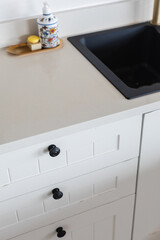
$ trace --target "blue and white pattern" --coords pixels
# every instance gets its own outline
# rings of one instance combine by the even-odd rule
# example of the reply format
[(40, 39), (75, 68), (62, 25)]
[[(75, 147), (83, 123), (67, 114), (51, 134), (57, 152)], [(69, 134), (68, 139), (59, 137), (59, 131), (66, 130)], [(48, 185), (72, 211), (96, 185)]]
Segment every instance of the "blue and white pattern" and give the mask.
[(58, 35), (58, 21), (56, 17), (51, 14), (42, 14), (44, 15), (37, 20), (39, 33), (40, 40), (43, 48), (52, 48), (57, 47), (60, 43), (60, 41)]

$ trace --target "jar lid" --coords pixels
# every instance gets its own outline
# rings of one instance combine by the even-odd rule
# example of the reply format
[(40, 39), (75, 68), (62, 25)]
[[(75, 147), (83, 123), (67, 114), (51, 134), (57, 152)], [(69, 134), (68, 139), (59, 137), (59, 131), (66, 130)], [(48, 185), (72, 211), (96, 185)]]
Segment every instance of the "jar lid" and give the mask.
[(56, 24), (58, 20), (57, 19), (55, 16), (53, 16), (52, 12), (48, 4), (48, 3), (45, 2), (42, 10), (43, 11), (43, 15), (37, 19), (37, 23), (41, 25), (51, 25)]
[(34, 35), (30, 36), (29, 36), (27, 40), (28, 42), (34, 44), (34, 43), (38, 43), (40, 40), (40, 38), (38, 36)]

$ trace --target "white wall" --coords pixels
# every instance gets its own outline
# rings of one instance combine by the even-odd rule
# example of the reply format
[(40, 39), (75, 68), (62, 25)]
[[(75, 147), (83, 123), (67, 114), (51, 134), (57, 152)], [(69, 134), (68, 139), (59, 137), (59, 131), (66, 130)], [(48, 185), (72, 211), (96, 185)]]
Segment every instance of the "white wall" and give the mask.
[[(79, 34), (84, 33), (106, 29), (112, 28), (125, 25), (130, 24), (147, 21), (151, 19), (152, 15), (153, 4), (153, 0), (62, 0), (58, 0), (56, 5), (57, 11), (56, 15), (59, 19), (60, 37)], [(29, 18), (31, 12), (31, 15), (38, 14), (41, 12), (41, 6), (40, 2), (45, 0), (0, 0), (0, 15), (1, 19), (0, 28), (0, 47), (4, 47), (10, 45), (18, 43), (25, 42), (29, 34), (37, 34), (37, 26), (35, 17), (27, 20), (24, 19), (25, 17)], [(11, 11), (5, 14), (7, 8), (6, 3), (10, 3), (11, 7), (9, 8), (14, 8), (14, 4), (18, 1), (23, 7), (23, 12), (20, 8), (16, 10), (17, 15)], [(12, 15), (12, 19), (15, 17), (19, 18), (22, 17), (24, 20), (8, 21), (11, 17)], [(52, 4), (52, 10), (55, 0), (49, 0)], [(32, 6), (32, 13), (27, 6)], [(63, 8), (65, 9), (63, 12), (59, 10)], [(72, 8), (72, 10), (67, 10), (68, 8)], [(102, 4), (103, 1), (107, 3)], [(27, 8), (24, 8), (25, 4)], [(2, 5), (4, 11), (2, 11)], [(3, 14), (3, 18), (1, 17)]]
[[(108, 3), (123, 2), (132, 2), (136, 0), (133, 0), (0, 0), (0, 22), (2, 22), (15, 19), (23, 18), (27, 18), (35, 16), (40, 15), (42, 11), (42, 6), (44, 1), (47, 1), (50, 5), (53, 12), (59, 12), (67, 10), (69, 10), (77, 8), (81, 8), (89, 6), (99, 5)], [(139, 0), (137, 0), (137, 1), (141, 1)]]
[[(116, 0), (0, 0), (0, 21), (6, 21), (15, 19), (20, 18), (26, 18), (36, 16), (40, 14), (41, 14), (43, 2), (45, 1), (49, 3), (52, 10), (54, 12), (69, 10), (82, 7), (98, 4), (113, 2), (118, 1)], [(117, 0), (120, 1), (125, 1), (123, 0)]]

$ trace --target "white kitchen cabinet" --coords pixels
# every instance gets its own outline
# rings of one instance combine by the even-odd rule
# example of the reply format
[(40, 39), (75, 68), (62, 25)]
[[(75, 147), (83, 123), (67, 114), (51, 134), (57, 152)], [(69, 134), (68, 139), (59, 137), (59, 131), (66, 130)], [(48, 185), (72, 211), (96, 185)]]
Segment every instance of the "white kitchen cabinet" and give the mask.
[[(48, 240), (57, 238), (55, 231), (58, 226), (63, 226), (67, 233), (63, 238), (67, 240), (100, 240), (106, 239), (123, 240), (131, 240), (131, 232), (133, 220), (134, 200), (136, 181), (137, 168), (141, 131), (142, 116), (138, 115), (130, 118), (107, 124), (69, 135), (65, 135), (59, 138), (52, 138), (48, 141), (22, 148), (9, 152), (0, 155), (0, 169), (1, 173), (0, 184), (0, 240), (8, 240), (12, 238), (26, 240)], [(53, 156), (49, 146), (57, 145), (58, 154)], [(61, 193), (62, 197), (55, 197), (53, 192), (56, 188)]]
[[(133, 159), (128, 161), (127, 161), (108, 168), (103, 169), (62, 183), (61, 184), (51, 185), (46, 188), (5, 201), (0, 203), (0, 213), (1, 217), (0, 224), (0, 230), (5, 227), (7, 233), (7, 228), (11, 231), (10, 225), (13, 225), (14, 229), (20, 229), (19, 224), (20, 223), (25, 225), (25, 220), (30, 219), (36, 222), (40, 222), (44, 216), (44, 214), (57, 215), (60, 208), (63, 208), (63, 211), (70, 206), (70, 212), (74, 213), (72, 205), (77, 205), (77, 212), (79, 207), (79, 203), (83, 201), (83, 207), (86, 201), (86, 205), (85, 209), (88, 209), (88, 205), (93, 207), (94, 206), (108, 203), (112, 201), (118, 200), (123, 197), (130, 195), (135, 194), (136, 171), (137, 169), (137, 159)], [(57, 186), (61, 192), (62, 190), (63, 196), (57, 199), (53, 198), (52, 189), (57, 189)], [(56, 221), (56, 219), (53, 215), (52, 221)], [(8, 222), (4, 221), (5, 218), (7, 218)], [(34, 224), (31, 224), (31, 229)], [(97, 198), (97, 205), (95, 203)]]
[[(2, 170), (2, 177), (0, 177), (0, 188), (5, 186), (14, 184), (21, 181), (41, 175), (47, 172), (54, 171), (56, 172), (63, 168), (67, 170), (73, 165), (84, 164), (88, 161), (92, 164), (93, 159), (98, 158), (105, 158), (106, 165), (112, 165), (138, 156), (139, 152), (139, 148), (141, 124), (141, 115), (139, 115), (134, 117), (122, 120), (112, 123), (104, 125), (91, 129), (79, 132), (59, 138), (53, 138), (49, 141), (39, 144), (32, 145), (28, 147), (5, 153), (0, 155), (0, 173)], [(60, 149), (60, 153), (55, 157), (51, 157), (49, 154), (48, 147), (53, 144), (55, 145)]]
[(147, 238), (151, 234), (158, 230), (160, 232), (160, 111), (157, 111), (146, 114), (144, 117), (144, 122), (142, 138), (142, 142), (140, 158), (140, 162), (138, 180), (137, 198), (136, 203), (135, 219), (133, 240), (142, 240)]
[(56, 229), (60, 227), (63, 228), (60, 233), (63, 235), (64, 230), (66, 234), (61, 239), (68, 240), (111, 240), (111, 239), (118, 240), (127, 240), (131, 239), (132, 221), (133, 216), (134, 194), (132, 196), (122, 199), (116, 202), (99, 207), (89, 211), (61, 221), (20, 236), (13, 239), (14, 240), (57, 240), (61, 237), (58, 237), (57, 234)]

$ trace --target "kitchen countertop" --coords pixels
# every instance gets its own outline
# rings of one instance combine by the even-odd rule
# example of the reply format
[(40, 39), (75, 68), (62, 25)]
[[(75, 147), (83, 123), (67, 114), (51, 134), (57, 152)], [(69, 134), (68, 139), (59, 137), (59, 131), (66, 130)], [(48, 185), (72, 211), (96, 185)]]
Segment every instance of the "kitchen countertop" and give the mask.
[(54, 133), (58, 134), (56, 130), (65, 128), (63, 134), (80, 130), (100, 124), (110, 123), (109, 122), (155, 110), (160, 108), (160, 93), (156, 93), (141, 97), (132, 100), (128, 100), (93, 66), (64, 38), (64, 47), (58, 50), (49, 52), (42, 54), (36, 54), (20, 57), (10, 55), (6, 53), (5, 49), (0, 49), (0, 151), (5, 151), (5, 145), (8, 143), (41, 134), (44, 134), (45, 138), (47, 133), (54, 135)]

